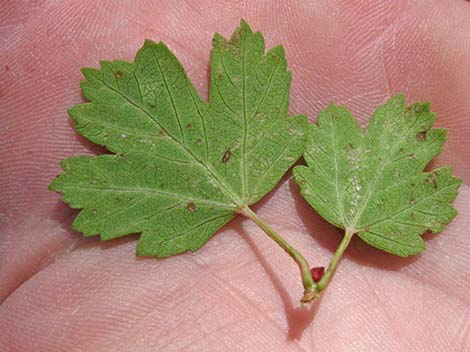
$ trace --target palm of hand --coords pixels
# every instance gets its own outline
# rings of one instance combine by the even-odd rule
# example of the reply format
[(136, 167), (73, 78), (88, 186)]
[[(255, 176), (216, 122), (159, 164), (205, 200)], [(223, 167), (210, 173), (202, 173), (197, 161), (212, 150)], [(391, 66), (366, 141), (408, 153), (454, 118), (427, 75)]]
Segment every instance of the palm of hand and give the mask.
[[(115, 3), (63, 2), (44, 4), (40, 1), (28, 10), (1, 4), (7, 25), (2, 37), (0, 103), (4, 117), (0, 131), (0, 146), (2, 234), (0, 238), (0, 345), (4, 351), (48, 351), (71, 350), (104, 351), (220, 351), (285, 351), (465, 350), (470, 344), (468, 313), (470, 298), (466, 285), (470, 278), (467, 233), (470, 216), (470, 190), (465, 183), (470, 176), (468, 132), (470, 72), (465, 62), (470, 60), (469, 5), (462, 1), (376, 2), (322, 2), (312, 5), (281, 1), (262, 6), (257, 2), (218, 4), (214, 1), (202, 1), (198, 7), (191, 1), (163, 2), (159, 5), (133, 1)], [(99, 59), (131, 58), (146, 37), (164, 40), (181, 60), (201, 94), (207, 93), (207, 68), (211, 36), (215, 30), (229, 35), (242, 16), (265, 34), (268, 46), (284, 43), (293, 75), (291, 112), (315, 115), (331, 101), (348, 106), (364, 126), (375, 106), (397, 92), (406, 92), (410, 101), (430, 100), (437, 115), (437, 124), (449, 128), (449, 141), (435, 165), (452, 164), (464, 183), (454, 205), (461, 213), (443, 234), (429, 238), (425, 255), (404, 260), (377, 251), (354, 239), (334, 281), (321, 300), (308, 309), (299, 309), (297, 301), (302, 289), (293, 262), (254, 225), (239, 218), (223, 229), (199, 252), (157, 261), (135, 258), (135, 237), (100, 244), (96, 239), (85, 239), (69, 230), (74, 213), (46, 188), (58, 170), (58, 161), (64, 157), (98, 150), (74, 134), (65, 110), (81, 100), (79, 93), (80, 67), (97, 65)], [(340, 233), (318, 217), (298, 195), (297, 186), (287, 180), (256, 207), (258, 211), (315, 265), (326, 264), (340, 239)]]

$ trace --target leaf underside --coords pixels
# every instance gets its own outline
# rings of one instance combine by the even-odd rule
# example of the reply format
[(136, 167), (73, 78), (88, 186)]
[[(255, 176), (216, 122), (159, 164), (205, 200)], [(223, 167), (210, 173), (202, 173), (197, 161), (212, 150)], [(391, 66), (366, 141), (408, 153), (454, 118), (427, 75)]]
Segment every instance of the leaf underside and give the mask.
[(360, 238), (370, 245), (400, 256), (406, 256), (419, 253), (426, 248), (420, 235), (426, 232), (438, 233), (456, 216), (457, 212), (449, 203), (456, 197), (461, 181), (453, 176), (451, 168), (445, 167), (428, 172), (423, 171), (426, 165), (441, 151), (446, 138), (446, 130), (432, 128), (436, 116), (429, 111), (429, 103), (417, 103), (407, 108), (404, 95), (398, 95), (389, 100), (386, 104), (377, 108), (366, 130), (362, 132), (358, 124), (347, 109), (332, 105), (318, 115), (318, 125), (310, 125), (304, 157), (308, 165), (294, 167), (294, 177), (301, 189), (301, 194), (318, 213), (333, 225), (358, 234)]
[(214, 37), (211, 53), (211, 73), (209, 102), (202, 100), (191, 83), (180, 63), (164, 44), (146, 40), (144, 46), (139, 50), (133, 63), (121, 61), (102, 61), (100, 70), (85, 67), (82, 71), (86, 79), (81, 84), (83, 95), (90, 102), (78, 105), (69, 110), (77, 131), (92, 142), (104, 146), (114, 154), (72, 157), (62, 161), (63, 173), (51, 183), (50, 189), (61, 193), (64, 201), (74, 208), (82, 209), (74, 221), (73, 228), (88, 236), (100, 234), (102, 239), (110, 239), (133, 233), (141, 233), (137, 249), (138, 254), (162, 257), (200, 248), (222, 226), (235, 216), (237, 208), (255, 203), (273, 188), (284, 174), (303, 153), (307, 121), (306, 115), (287, 118), (291, 78), (281, 45), (265, 53), (264, 39), (259, 32), (254, 33), (244, 20), (228, 41), (217, 33)]

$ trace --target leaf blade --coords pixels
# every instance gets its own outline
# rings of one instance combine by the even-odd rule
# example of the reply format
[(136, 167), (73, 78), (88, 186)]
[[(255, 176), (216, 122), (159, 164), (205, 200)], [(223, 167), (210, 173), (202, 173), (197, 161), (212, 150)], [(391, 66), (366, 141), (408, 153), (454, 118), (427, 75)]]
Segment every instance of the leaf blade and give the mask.
[[(114, 61), (102, 61), (100, 70), (88, 68), (81, 70), (86, 78), (81, 84), (83, 94), (89, 102), (75, 106), (68, 111), (79, 133), (96, 144), (102, 145), (115, 154), (92, 157), (73, 157), (64, 160), (62, 164), (64, 171), (48, 188), (62, 194), (62, 199), (75, 208), (82, 209), (72, 226), (86, 235), (100, 234), (102, 239), (111, 239), (133, 233), (141, 233), (137, 250), (139, 255), (151, 255), (162, 257), (200, 248), (218, 229), (233, 218), (240, 207), (254, 203), (272, 189), (286, 171), (301, 155), (304, 148), (306, 117), (287, 118), (290, 76), (282, 47), (277, 47), (265, 53), (263, 36), (258, 32), (253, 32), (246, 22), (242, 22), (229, 41), (216, 33), (211, 54), (211, 86), (209, 103), (201, 99), (177, 59), (165, 45), (147, 40), (137, 54), (134, 62)], [(266, 151), (266, 141), (278, 135), (283, 137), (273, 153)], [(271, 166), (268, 171), (257, 166), (263, 157)], [(257, 112), (263, 114), (263, 121), (256, 121)], [(260, 180), (264, 186), (259, 186), (250, 180)], [(221, 68), (224, 75), (224, 82), (220, 82)]]
[[(422, 252), (425, 247), (420, 235), (428, 231), (439, 232), (456, 216), (456, 211), (450, 204), (456, 196), (461, 181), (453, 176), (450, 168), (440, 168), (428, 173), (423, 172), (426, 165), (441, 151), (446, 138), (445, 130), (432, 128), (436, 116), (430, 112), (428, 103), (419, 103), (406, 107), (404, 95), (398, 95), (377, 109), (365, 131), (361, 132), (352, 115), (345, 109), (332, 105), (319, 115), (318, 126), (310, 127), (305, 156), (307, 167), (295, 167), (294, 178), (300, 186), (302, 195), (328, 222), (356, 234), (368, 244), (397, 255), (406, 256)], [(340, 144), (334, 142), (334, 134), (328, 128), (336, 125), (341, 125)]]

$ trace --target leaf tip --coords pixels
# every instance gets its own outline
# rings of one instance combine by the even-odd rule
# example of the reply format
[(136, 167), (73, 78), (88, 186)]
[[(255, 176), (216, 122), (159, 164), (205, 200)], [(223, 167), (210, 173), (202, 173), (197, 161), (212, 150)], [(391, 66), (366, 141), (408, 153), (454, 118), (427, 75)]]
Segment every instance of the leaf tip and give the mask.
[(212, 48), (214, 48), (220, 43), (224, 41), (225, 41), (225, 39), (219, 32), (215, 32), (212, 41)]
[(389, 99), (388, 102), (395, 102), (399, 103), (406, 104), (406, 97), (405, 93), (400, 92), (396, 94)]
[(453, 179), (458, 189), (459, 187), (460, 189), (461, 184), (462, 186), (463, 180), (458, 177), (454, 176), (453, 175)]
[(403, 253), (404, 254), (397, 253), (393, 253), (391, 254), (396, 254), (399, 256), (404, 257), (408, 257), (414, 255), (418, 255), (426, 251), (426, 244), (424, 240), (419, 236), (421, 239), (420, 243), (415, 246), (408, 251)]
[(331, 111), (336, 110), (339, 106), (332, 102), (330, 102), (327, 106), (325, 110), (326, 111)]
[(152, 46), (156, 44), (156, 42), (150, 39), (146, 38), (144, 41), (144, 43), (143, 47), (147, 47)]
[(57, 186), (58, 182), (57, 181), (60, 175), (58, 175), (48, 186), (48, 190), (55, 192), (58, 192), (58, 184)]
[[(282, 46), (284, 45), (278, 45), (274, 47), (267, 53), (271, 56), (273, 62), (277, 63), (280, 62), (285, 62), (285, 48)], [(291, 74), (289, 70), (289, 74)]]
[(400, 92), (391, 97), (391, 99), (404, 100), (406, 100), (406, 94), (402, 92)]
[(80, 69), (81, 73), (82, 73), (86, 80), (84, 81), (82, 81), (82, 83), (84, 82), (93, 80), (95, 78), (100, 74), (100, 71), (98, 69), (90, 67), (84, 67)]
[(148, 256), (143, 248), (138, 244), (137, 243), (136, 250), (136, 256), (141, 257), (143, 257)]
[(78, 116), (78, 111), (80, 108), (81, 104), (77, 105), (76, 105), (68, 109), (67, 108), (67, 112), (69, 116), (75, 124), (76, 124)]
[(389, 98), (385, 103), (386, 104), (380, 105), (378, 106), (376, 111), (380, 109), (380, 108), (387, 109), (394, 107), (398, 107), (403, 110), (407, 110), (406, 99), (406, 95), (403, 93), (399, 93)]
[(252, 32), (252, 30), (250, 26), (246, 20), (242, 18), (241, 17), (240, 22), (239, 28), (245, 30), (249, 31), (247, 32)]

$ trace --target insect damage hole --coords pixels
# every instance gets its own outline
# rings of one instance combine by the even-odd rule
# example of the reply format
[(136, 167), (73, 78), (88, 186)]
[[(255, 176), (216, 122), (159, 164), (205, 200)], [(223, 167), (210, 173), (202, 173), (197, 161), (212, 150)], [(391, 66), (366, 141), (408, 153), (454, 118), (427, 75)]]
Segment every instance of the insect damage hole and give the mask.
[(433, 173), (429, 175), (426, 180), (427, 183), (432, 184), (433, 188), (437, 189), (437, 183), (436, 181), (438, 176), (434, 173)]
[(231, 152), (230, 149), (227, 149), (224, 153), (221, 160), (222, 163), (227, 163), (229, 160), (231, 156)]
[(416, 136), (416, 140), (420, 142), (423, 141), (427, 140), (426, 139), (426, 131), (423, 131), (419, 133)]
[(424, 230), (421, 234), (421, 236), (431, 235), (433, 232), (431, 229), (428, 229)]
[(192, 202), (189, 202), (187, 205), (187, 210), (192, 213), (196, 211), (197, 209), (196, 205)]
[(118, 79), (122, 78), (123, 74), (121, 71), (117, 71), (116, 73), (115, 71), (115, 77)]

